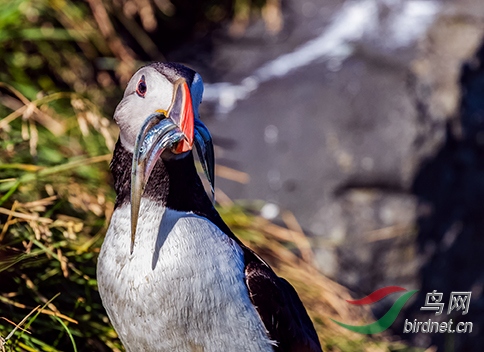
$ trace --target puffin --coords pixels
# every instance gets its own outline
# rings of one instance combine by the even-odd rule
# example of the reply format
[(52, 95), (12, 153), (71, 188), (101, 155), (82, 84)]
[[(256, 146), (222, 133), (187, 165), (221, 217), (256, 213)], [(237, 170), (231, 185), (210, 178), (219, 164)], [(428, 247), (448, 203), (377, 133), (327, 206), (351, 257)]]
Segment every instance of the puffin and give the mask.
[[(213, 205), (214, 175), (214, 157), (212, 139), (207, 128), (200, 119), (199, 108), (203, 93), (203, 81), (198, 73), (181, 64), (156, 62), (139, 69), (128, 82), (124, 95), (114, 113), (114, 120), (119, 127), (120, 133), (110, 166), (116, 193), (115, 208), (98, 259), (97, 269), (98, 289), (109, 318), (121, 341), (127, 351), (202, 351), (210, 352), (322, 351), (315, 329), (296, 291), (285, 279), (278, 277), (267, 263), (239, 240), (224, 222)], [(206, 191), (196, 169), (193, 153), (194, 148), (212, 189), (212, 194)]]

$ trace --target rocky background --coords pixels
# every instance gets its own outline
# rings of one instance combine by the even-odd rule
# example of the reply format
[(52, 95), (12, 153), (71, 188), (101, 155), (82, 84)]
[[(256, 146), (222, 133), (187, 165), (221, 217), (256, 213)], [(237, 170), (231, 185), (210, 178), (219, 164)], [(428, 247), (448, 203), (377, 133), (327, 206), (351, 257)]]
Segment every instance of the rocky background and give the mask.
[[(282, 1), (282, 11), (273, 15), (277, 30), (270, 30), (261, 20), (251, 22), (239, 36), (228, 36), (223, 30), (215, 34), (203, 54), (183, 48), (169, 57), (187, 62), (203, 73), (208, 84), (203, 115), (217, 143), (218, 162), (250, 174), (250, 181), (244, 184), (220, 179), (217, 185), (233, 199), (263, 199), (266, 203), (261, 214), (282, 221), (285, 209), (293, 212), (313, 244), (318, 266), (322, 272), (349, 287), (360, 297), (384, 286), (397, 285), (421, 291), (394, 326), (396, 332), (420, 346), (437, 346), (438, 350), (477, 351), (484, 345), (484, 303), (483, 290), (484, 246), (484, 46), (484, 4), (479, 0), (457, 1), (289, 1)], [(473, 291), (469, 312), (439, 318), (474, 322), (472, 334), (402, 334), (403, 319), (436, 320), (435, 314), (421, 314), (426, 292), (443, 292), (446, 308), (451, 291)], [(394, 300), (378, 305), (375, 315), (382, 316)]]

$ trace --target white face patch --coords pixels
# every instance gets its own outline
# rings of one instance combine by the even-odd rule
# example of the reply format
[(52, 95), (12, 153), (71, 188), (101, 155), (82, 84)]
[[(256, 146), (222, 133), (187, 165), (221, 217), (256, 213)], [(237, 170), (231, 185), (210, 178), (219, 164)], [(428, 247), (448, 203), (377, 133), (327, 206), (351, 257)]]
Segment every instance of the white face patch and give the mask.
[[(172, 101), (174, 88), (172, 83), (164, 76), (153, 67), (143, 67), (135, 73), (129, 82), (125, 90), (123, 98), (117, 107), (114, 114), (114, 118), (120, 129), (120, 136), (124, 149), (133, 152), (137, 136), (146, 118), (157, 110), (168, 110)], [(137, 93), (138, 84), (143, 76), (146, 87), (146, 91), (143, 97)]]

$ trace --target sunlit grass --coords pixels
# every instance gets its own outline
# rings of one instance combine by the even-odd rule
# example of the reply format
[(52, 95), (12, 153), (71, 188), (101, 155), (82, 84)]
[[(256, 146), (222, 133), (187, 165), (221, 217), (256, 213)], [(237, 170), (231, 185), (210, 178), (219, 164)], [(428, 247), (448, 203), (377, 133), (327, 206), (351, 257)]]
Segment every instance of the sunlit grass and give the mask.
[[(95, 272), (96, 259), (113, 205), (114, 194), (111, 187), (108, 167), (115, 131), (107, 120), (87, 101), (81, 106), (82, 99), (75, 95), (58, 95), (54, 97), (47, 96), (40, 101), (28, 102), (25, 106), (34, 106), (30, 109), (21, 108), (0, 119), (2, 147), (0, 154), (0, 262), (2, 315), (14, 322), (19, 322), (35, 306), (45, 304), (53, 297), (61, 293), (39, 313), (30, 328), (31, 334), (16, 332), (5, 344), (12, 350), (71, 350), (77, 345), (80, 350), (94, 350), (120, 348), (103, 309), (97, 291)], [(13, 327), (3, 319), (0, 323), (0, 334), (5, 337)], [(27, 98), (13, 95), (25, 103)], [(34, 134), (35, 144), (31, 143)]]

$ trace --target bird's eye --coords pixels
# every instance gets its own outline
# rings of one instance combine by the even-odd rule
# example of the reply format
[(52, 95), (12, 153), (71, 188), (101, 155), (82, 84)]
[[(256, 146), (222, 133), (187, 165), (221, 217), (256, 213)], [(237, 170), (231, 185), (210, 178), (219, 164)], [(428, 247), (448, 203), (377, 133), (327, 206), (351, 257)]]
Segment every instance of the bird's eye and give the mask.
[(145, 81), (145, 77), (143, 74), (137, 85), (136, 92), (140, 97), (144, 97), (147, 91), (147, 86)]

